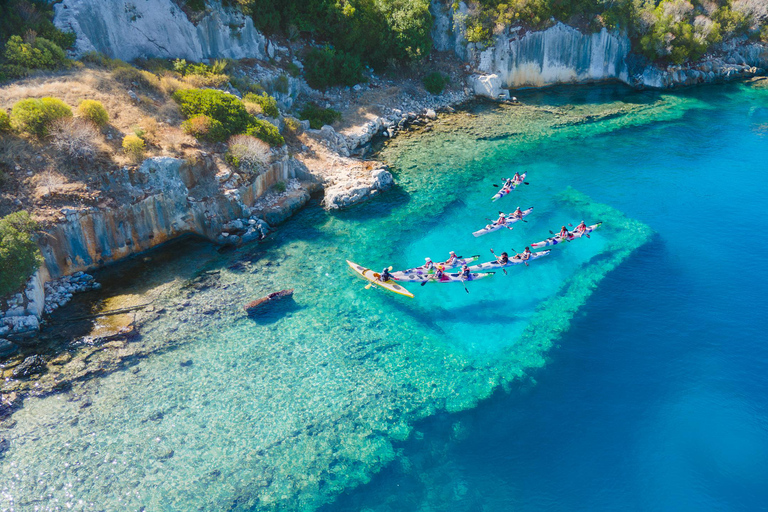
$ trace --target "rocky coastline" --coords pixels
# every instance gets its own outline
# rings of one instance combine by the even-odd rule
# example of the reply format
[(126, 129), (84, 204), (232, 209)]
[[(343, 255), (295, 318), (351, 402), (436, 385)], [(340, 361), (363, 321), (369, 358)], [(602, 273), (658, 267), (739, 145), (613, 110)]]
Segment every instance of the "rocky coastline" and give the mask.
[[(686, 66), (642, 66), (633, 62), (620, 35), (605, 33), (586, 36), (571, 28), (557, 25), (539, 34), (504, 33), (491, 48), (481, 49), (466, 44), (461, 27), (434, 2), (436, 48), (456, 55), (463, 79), (438, 95), (410, 95), (401, 80), (372, 77), (368, 84), (322, 92), (311, 89), (302, 80), (290, 80), (288, 92), (278, 98), (280, 106), (288, 109), (300, 94), (329, 107), (341, 108), (354, 97), (361, 104), (385, 87), (399, 87), (405, 90), (375, 115), (338, 129), (328, 125), (313, 130), (304, 124), (298, 152), (275, 154), (272, 163), (256, 176), (241, 176), (214, 155), (201, 153), (195, 163), (167, 157), (149, 158), (135, 169), (123, 169), (108, 176), (107, 189), (123, 200), (119, 207), (89, 207), (61, 212), (61, 222), (46, 229), (47, 235), (41, 243), (45, 264), (21, 292), (5, 300), (0, 311), (0, 373), (5, 381), (0, 391), (0, 422), (19, 406), (24, 394), (55, 392), (78, 380), (113, 369), (158, 349), (129, 343), (137, 334), (143, 320), (162, 313), (162, 308), (146, 307), (128, 326), (124, 324), (105, 335), (78, 341), (77, 350), (41, 357), (32, 342), (46, 316), (67, 303), (75, 293), (99, 289), (99, 285), (87, 272), (193, 233), (222, 246), (240, 246), (257, 243), (307, 203), (314, 193), (324, 192), (323, 206), (329, 210), (345, 208), (371, 198), (394, 185), (394, 178), (383, 163), (364, 159), (376, 138), (391, 139), (401, 132), (413, 129), (428, 130), (441, 113), (452, 113), (459, 105), (478, 97), (508, 101), (510, 88), (618, 79), (633, 87), (672, 88), (762, 75), (768, 65), (768, 50), (763, 44), (738, 41), (722, 47), (720, 53)], [(578, 41), (589, 39), (589, 49), (609, 48), (611, 57), (597, 69), (590, 60), (572, 65), (569, 73), (548, 75), (547, 66), (559, 66), (559, 62), (546, 62), (535, 53), (511, 66), (514, 49), (532, 43), (525, 38), (536, 38), (543, 53), (550, 39)], [(71, 1), (58, 5), (60, 25), (78, 30), (78, 50), (89, 51), (97, 38), (76, 24), (88, 2)], [(288, 59), (291, 52), (255, 33), (245, 23), (246, 42), (254, 47), (249, 55), (271, 59)], [(208, 58), (222, 42), (215, 38), (197, 48), (194, 34), (188, 34), (188, 58)], [(95, 351), (103, 355), (96, 366), (86, 362)], [(230, 25), (210, 28), (209, 34), (233, 29)], [(200, 306), (198, 313), (204, 316), (207, 306)], [(521, 76), (513, 70), (527, 69)]]

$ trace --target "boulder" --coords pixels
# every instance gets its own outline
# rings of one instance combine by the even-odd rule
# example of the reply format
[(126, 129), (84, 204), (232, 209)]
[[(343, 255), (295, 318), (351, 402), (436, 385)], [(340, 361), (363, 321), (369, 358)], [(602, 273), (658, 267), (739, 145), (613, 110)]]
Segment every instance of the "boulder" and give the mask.
[(471, 75), (468, 80), (470, 86), (476, 95), (488, 97), (495, 100), (502, 96), (502, 80), (497, 74), (489, 74), (485, 75)]

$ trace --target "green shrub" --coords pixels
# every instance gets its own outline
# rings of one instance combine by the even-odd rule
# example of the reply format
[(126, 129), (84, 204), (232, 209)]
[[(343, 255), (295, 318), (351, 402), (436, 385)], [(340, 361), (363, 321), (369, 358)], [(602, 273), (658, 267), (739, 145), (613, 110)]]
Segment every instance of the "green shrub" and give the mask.
[(72, 112), (69, 106), (62, 101), (55, 98), (46, 97), (39, 99), (27, 99), (17, 102), (12, 108), (10, 118), (13, 127), (20, 131), (29, 133), (41, 137), (47, 136), (49, 124), (58, 119), (72, 116)]
[(97, 126), (102, 127), (106, 125), (109, 121), (109, 115), (101, 102), (94, 100), (83, 100), (77, 108), (77, 112), (79, 116), (92, 122)]
[(286, 69), (291, 76), (295, 77), (299, 77), (301, 74), (301, 69), (298, 65), (293, 62), (289, 62), (286, 66)]
[(441, 94), (446, 86), (449, 82), (449, 77), (442, 74), (438, 72), (431, 72), (423, 78), (423, 83), (426, 90), (432, 94)]
[(38, 227), (26, 211), (20, 211), (0, 218), (0, 269), (0, 297), (17, 291), (35, 271), (42, 262), (39, 248), (31, 236)]
[(277, 127), (270, 123), (259, 119), (253, 118), (249, 126), (245, 132), (247, 134), (258, 138), (272, 146), (277, 146), (282, 145), (286, 142), (280, 133)]
[(271, 118), (275, 118), (279, 117), (279, 112), (275, 98), (264, 93), (260, 94), (248, 93), (243, 99), (243, 101), (258, 104), (261, 108), (264, 115)]
[(206, 115), (198, 115), (187, 120), (182, 123), (182, 130), (187, 134), (193, 136), (198, 139), (219, 142), (225, 140), (227, 135), (222, 123)]
[(67, 61), (65, 52), (53, 42), (41, 37), (35, 37), (31, 43), (25, 43), (20, 36), (16, 35), (10, 37), (6, 44), (5, 49), (6, 70), (9, 75), (16, 76), (24, 76), (31, 70), (53, 70), (64, 66)]
[(287, 189), (286, 183), (283, 181), (279, 181), (273, 186), (274, 190), (278, 193), (284, 193)]
[(325, 125), (331, 125), (335, 122), (341, 119), (341, 113), (335, 110), (328, 108), (322, 108), (314, 103), (308, 103), (299, 113), (302, 120), (309, 120), (311, 129), (319, 129)]
[(301, 129), (301, 125), (299, 120), (293, 117), (286, 117), (283, 119), (284, 123), (284, 131), (293, 134), (297, 133)]
[(54, 43), (63, 49), (68, 49), (74, 45), (76, 38), (74, 33), (63, 32), (56, 28), (52, 22), (54, 13), (53, 2), (37, 0), (1, 0), (0, 5), (0, 42), (5, 41), (12, 35), (24, 36), (33, 33)]
[(173, 63), (173, 70), (177, 72), (183, 76), (187, 82), (196, 87), (219, 87), (229, 81), (229, 76), (223, 72), (228, 66), (228, 61), (223, 59), (215, 60), (210, 66), (203, 63), (189, 63), (184, 59), (176, 59)]
[(245, 132), (251, 123), (252, 117), (247, 111), (241, 100), (234, 96), (218, 90), (206, 89), (177, 90), (172, 96), (179, 105), (181, 110), (185, 117), (190, 118), (200, 115), (205, 115), (221, 123), (227, 136)]
[(362, 73), (363, 69), (362, 62), (358, 56), (348, 53), (338, 51), (328, 47), (321, 49), (314, 49), (307, 54), (304, 62), (306, 79), (310, 86), (314, 88), (324, 89), (330, 86), (339, 85), (352, 86), (364, 80)]
[(145, 148), (145, 143), (142, 138), (134, 134), (129, 134), (124, 137), (122, 144), (123, 151), (135, 162), (140, 161), (144, 154)]
[(231, 85), (243, 94), (253, 93), (260, 94), (265, 92), (264, 88), (261, 84), (254, 82), (247, 77), (230, 76), (229, 79)]
[(10, 132), (12, 129), (9, 116), (5, 110), (0, 109), (0, 133), (6, 132)]

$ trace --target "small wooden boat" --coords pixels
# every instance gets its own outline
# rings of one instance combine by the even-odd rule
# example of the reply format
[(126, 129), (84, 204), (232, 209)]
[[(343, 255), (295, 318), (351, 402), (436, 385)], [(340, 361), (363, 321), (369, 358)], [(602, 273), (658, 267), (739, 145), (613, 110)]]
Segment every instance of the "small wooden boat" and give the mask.
[(253, 314), (261, 307), (268, 303), (287, 297), (291, 297), (293, 294), (293, 289), (280, 290), (282, 291), (275, 292), (263, 297), (253, 301), (244, 306), (245, 311), (249, 314)]

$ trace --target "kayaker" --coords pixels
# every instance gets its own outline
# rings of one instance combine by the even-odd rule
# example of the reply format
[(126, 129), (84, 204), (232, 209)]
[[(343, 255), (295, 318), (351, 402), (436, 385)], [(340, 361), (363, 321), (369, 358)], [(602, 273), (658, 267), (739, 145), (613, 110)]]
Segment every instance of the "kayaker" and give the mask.
[(464, 265), (463, 265), (460, 273), (460, 277), (465, 280), (467, 280), (471, 279), (471, 273), (469, 268), (466, 264)]
[(586, 232), (587, 228), (587, 227), (584, 221), (582, 220), (580, 224), (576, 226), (575, 230), (574, 231), (579, 233), (583, 233)]
[(425, 263), (424, 268), (428, 270), (433, 270), (435, 267), (434, 263), (432, 261), (428, 256), (426, 259), (425, 257)]
[(502, 189), (511, 189), (511, 188), (514, 184), (512, 179), (511, 178), (507, 178), (504, 183)]
[(529, 266), (528, 261), (531, 257), (532, 254), (529, 247), (525, 247), (524, 252), (518, 255), (517, 255), (524, 262), (525, 266)]
[(516, 172), (512, 179), (513, 184), (517, 185), (523, 181), (522, 177), (519, 174), (519, 172)]
[(384, 268), (380, 275), (378, 279), (383, 282), (385, 282), (391, 279), (391, 276), (389, 272), (388, 268)]
[(449, 254), (449, 258), (445, 263), (446, 266), (453, 266), (459, 258), (454, 251), (450, 251)]
[(435, 273), (434, 275), (436, 279), (438, 281), (442, 279), (444, 275), (443, 267), (441, 266), (437, 266), (435, 269)]
[(502, 252), (500, 256), (497, 261), (498, 261), (500, 265), (504, 265), (508, 264), (509, 260), (508, 253), (506, 252)]
[(495, 222), (496, 225), (505, 225), (506, 223), (506, 216), (503, 212), (499, 212), (499, 217)]
[(512, 217), (519, 220), (523, 219), (523, 213), (519, 206), (518, 206), (516, 210), (512, 213)]
[(562, 239), (567, 239), (570, 237), (570, 233), (565, 225), (561, 229), (557, 236), (561, 238)]

